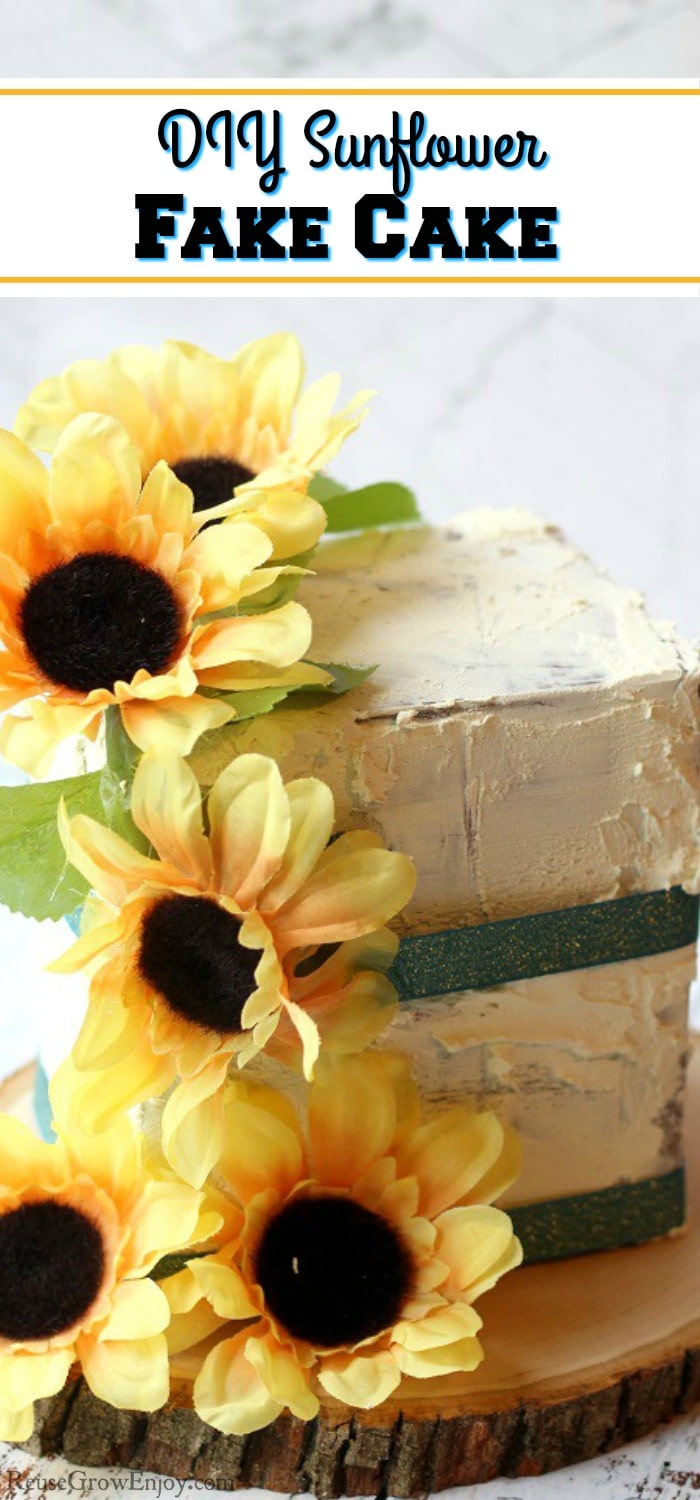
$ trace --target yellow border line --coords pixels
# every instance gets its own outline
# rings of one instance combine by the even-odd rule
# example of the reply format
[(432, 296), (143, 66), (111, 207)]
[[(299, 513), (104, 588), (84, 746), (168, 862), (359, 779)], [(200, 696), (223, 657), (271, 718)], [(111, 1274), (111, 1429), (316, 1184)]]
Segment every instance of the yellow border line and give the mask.
[(700, 276), (700, 275), (679, 276), (638, 275), (632, 276), (556, 276), (552, 277), (527, 275), (515, 276), (444, 276), (440, 277), (384, 276), (336, 276), (320, 277), (288, 276), (211, 276), (191, 277), (178, 275), (159, 277), (139, 276), (0, 276), (0, 284), (142, 284), (166, 286), (172, 284), (204, 285), (215, 284), (251, 284), (310, 285), (321, 286), (325, 284), (381, 284), (386, 285), (405, 284), (434, 286), (442, 284), (501, 284), (506, 285), (531, 284), (658, 284), (700, 285)]
[(150, 97), (191, 97), (195, 96), (214, 97), (233, 95), (248, 97), (292, 97), (322, 95), (332, 97), (370, 96), (389, 97), (535, 96), (606, 96), (615, 97), (638, 96), (696, 96), (700, 94), (700, 87), (650, 87), (646, 88), (568, 87), (471, 87), (409, 89), (393, 88), (356, 88), (325, 86), (309, 88), (250, 88), (224, 85), (214, 88), (186, 87), (102, 88), (77, 87), (73, 88), (0, 88), (0, 97), (33, 96), (63, 97), (68, 96), (120, 97), (125, 96)]

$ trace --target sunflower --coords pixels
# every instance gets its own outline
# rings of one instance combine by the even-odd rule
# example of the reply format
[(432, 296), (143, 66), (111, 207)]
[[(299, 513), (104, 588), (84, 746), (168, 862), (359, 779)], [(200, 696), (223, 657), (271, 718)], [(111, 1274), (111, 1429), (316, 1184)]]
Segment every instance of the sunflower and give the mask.
[(100, 1138), (77, 1135), (67, 1125), (72, 1070), (68, 1066), (57, 1074), (52, 1091), (58, 1138), (52, 1146), (40, 1141), (18, 1120), (0, 1115), (0, 1439), (25, 1442), (33, 1430), (33, 1402), (61, 1391), (73, 1363), (78, 1361), (91, 1391), (114, 1407), (152, 1412), (163, 1404), (169, 1392), (168, 1351), (164, 1334), (170, 1318), (168, 1301), (149, 1273), (164, 1254), (198, 1244), (222, 1224), (220, 1215), (201, 1216), (202, 1195), (174, 1180), (159, 1180), (144, 1166), (140, 1139), (126, 1117)]
[(0, 431), (0, 642), (0, 710), (28, 702), (28, 715), (6, 717), (0, 732), (1, 753), (37, 777), (47, 772), (59, 740), (79, 733), (94, 739), (107, 706), (117, 705), (125, 732), (140, 749), (163, 742), (187, 754), (201, 734), (235, 717), (235, 710), (211, 690), (326, 681), (326, 674), (299, 661), (310, 644), (311, 626), (307, 612), (294, 601), (262, 614), (227, 617), (220, 614), (270, 587), (285, 569), (268, 566), (273, 543), (257, 525), (242, 521), (234, 526), (202, 531), (208, 513), (193, 516), (191, 493), (162, 462), (154, 466), (142, 489), (138, 457), (123, 428), (113, 418), (91, 415), (76, 418), (61, 435), (50, 470), (14, 435)]
[(16, 431), (28, 444), (43, 451), (52, 452), (66, 424), (80, 412), (103, 412), (120, 420), (138, 451), (144, 480), (158, 461), (164, 459), (193, 493), (195, 510), (216, 508), (237, 496), (236, 515), (252, 514), (274, 540), (276, 557), (291, 557), (316, 544), (326, 522), (322, 508), (305, 493), (310, 477), (330, 460), (361, 421), (369, 393), (360, 392), (343, 412), (332, 413), (339, 382), (333, 375), (316, 382), (300, 395), (304, 371), (301, 347), (292, 335), (279, 334), (248, 343), (229, 360), (220, 359), (190, 344), (167, 341), (160, 349), (132, 346), (119, 349), (104, 361), (81, 361), (37, 386), (17, 416)]
[(131, 815), (158, 855), (149, 859), (90, 817), (60, 815), (59, 826), (66, 854), (98, 895), (88, 906), (83, 936), (52, 968), (69, 973), (87, 965), (92, 973), (88, 1012), (73, 1055), (85, 1078), (78, 1097), (85, 1128), (101, 1128), (117, 1111), (163, 1092), (179, 1078), (162, 1114), (163, 1143), (169, 1162), (188, 1181), (201, 1185), (222, 1147), (224, 1126), (220, 1095), (233, 1057), (241, 1068), (262, 1050), (300, 1059), (310, 1077), (322, 1043), (336, 1052), (359, 1050), (373, 1040), (390, 1020), (397, 997), (385, 973), (396, 951), (396, 939), (382, 927), (411, 897), (416, 876), (407, 856), (386, 850), (377, 836), (364, 832), (346, 833), (328, 845), (334, 822), (333, 795), (322, 781), (310, 777), (284, 784), (275, 761), (260, 755), (239, 756), (217, 779), (208, 797), (206, 835), (199, 786), (188, 763), (166, 748), (149, 750), (141, 759), (133, 783)]
[(244, 1211), (244, 1224), (210, 1255), (193, 1261), (163, 1286), (173, 1311), (170, 1352), (195, 1376), (194, 1403), (203, 1420), (227, 1434), (244, 1434), (266, 1426), (286, 1409), (308, 1421), (319, 1411), (318, 1387), (351, 1407), (372, 1408), (391, 1396), (404, 1376), (423, 1378), (476, 1369), (483, 1356), (474, 1301), (523, 1258), (508, 1216), (490, 1205), (518, 1174), (519, 1150), (516, 1138), (491, 1114), (456, 1108), (426, 1119), (403, 1059), (379, 1052), (360, 1057), (322, 1060), (309, 1092), (305, 1129), (285, 1097), (242, 1077), (230, 1082), (225, 1100), (226, 1140), (216, 1176)]

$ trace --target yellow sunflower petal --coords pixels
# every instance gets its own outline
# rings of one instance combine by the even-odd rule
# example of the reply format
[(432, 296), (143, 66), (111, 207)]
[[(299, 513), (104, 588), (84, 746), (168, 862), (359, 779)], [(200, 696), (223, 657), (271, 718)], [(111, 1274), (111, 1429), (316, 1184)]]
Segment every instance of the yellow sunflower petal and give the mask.
[(207, 612), (226, 608), (237, 602), (244, 579), (267, 561), (272, 551), (272, 545), (267, 536), (256, 526), (242, 523), (235, 527), (210, 527), (199, 533), (188, 549), (185, 560), (187, 565), (195, 569), (201, 576), (202, 609)]
[(47, 971), (56, 974), (71, 974), (83, 969), (96, 957), (106, 949), (118, 942), (123, 933), (123, 923), (119, 917), (111, 921), (101, 922), (82, 934), (62, 955), (46, 966)]
[(203, 1300), (200, 1290), (192, 1274), (190, 1265), (184, 1267), (178, 1272), (164, 1278), (160, 1284), (163, 1292), (167, 1299), (172, 1317), (188, 1314)]
[(79, 1129), (76, 1113), (76, 1099), (81, 1077), (68, 1058), (52, 1076), (49, 1090), (54, 1126), (74, 1172), (85, 1173), (115, 1201), (134, 1192), (141, 1180), (139, 1140), (131, 1118), (122, 1114), (101, 1134), (85, 1133)]
[(470, 1372), (477, 1368), (483, 1360), (483, 1349), (477, 1338), (468, 1337), (433, 1349), (415, 1351), (395, 1346), (395, 1353), (397, 1364), (403, 1374), (416, 1378), (431, 1378), (449, 1373)]
[(218, 777), (210, 792), (208, 810), (211, 829), (211, 843), (217, 886), (243, 909), (253, 904), (262, 889), (278, 870), (289, 838), (291, 824), (289, 802), (278, 767), (271, 758), (251, 753), (237, 758)]
[(309, 1082), (313, 1077), (315, 1066), (320, 1053), (321, 1040), (318, 1027), (314, 1019), (300, 1006), (289, 1000), (283, 999), (283, 1009), (300, 1040), (302, 1049), (302, 1065), (304, 1076)]
[(189, 1268), (193, 1279), (202, 1295), (206, 1298), (218, 1317), (232, 1321), (245, 1321), (258, 1316), (260, 1312), (240, 1271), (234, 1266), (223, 1264), (215, 1258), (204, 1258), (191, 1261)]
[(325, 783), (315, 778), (303, 778), (288, 783), (286, 789), (291, 822), (288, 839), (280, 868), (263, 890), (258, 904), (261, 912), (275, 911), (293, 896), (309, 877), (333, 833), (335, 812), (333, 794)]
[(275, 669), (248, 662), (226, 667), (210, 668), (200, 672), (200, 680), (203, 685), (223, 690), (242, 691), (267, 687), (279, 687), (328, 686), (332, 680), (331, 675), (324, 670), (306, 662), (298, 662), (291, 667)]
[(255, 1094), (247, 1094), (234, 1085), (227, 1093), (225, 1104), (226, 1129), (224, 1146), (219, 1164), (219, 1173), (241, 1203), (247, 1203), (257, 1194), (271, 1188), (284, 1198), (294, 1188), (303, 1174), (304, 1155), (299, 1128), (291, 1111), (285, 1111), (286, 1118), (274, 1112), (274, 1105), (270, 1106), (268, 1091), (260, 1095), (260, 1104), (255, 1104)]
[(463, 1195), (462, 1202), (469, 1203), (490, 1204), (503, 1194), (517, 1179), (521, 1171), (523, 1150), (521, 1141), (515, 1130), (505, 1124), (503, 1125), (504, 1137), (501, 1153), (488, 1171), (475, 1185), (471, 1191)]
[(239, 492), (241, 506), (222, 524), (236, 526), (245, 515), (254, 520), (256, 526), (268, 536), (272, 545), (271, 557), (274, 562), (300, 556), (314, 549), (326, 529), (327, 515), (323, 507), (311, 497), (283, 484), (278, 484), (262, 489), (250, 486)]
[(212, 864), (209, 842), (205, 835), (200, 788), (194, 773), (183, 759), (170, 749), (159, 747), (147, 751), (139, 762), (134, 779), (131, 800), (131, 812), (135, 822), (154, 847), (162, 860), (173, 865), (199, 886), (207, 887), (210, 881)]
[(93, 1394), (117, 1409), (155, 1411), (166, 1403), (169, 1392), (169, 1370), (166, 1339), (162, 1334), (151, 1337), (100, 1342), (84, 1337), (78, 1340), (77, 1348), (84, 1376)]
[(116, 965), (106, 964), (93, 979), (86, 1013), (71, 1055), (76, 1068), (83, 1073), (111, 1067), (132, 1053), (146, 1037), (150, 1013), (146, 1004), (124, 1006), (117, 988), (113, 987), (114, 982), (103, 984), (104, 974), (120, 967), (122, 959), (118, 959)]
[(292, 984), (294, 999), (304, 998), (305, 1003), (312, 1003), (314, 999), (343, 990), (358, 973), (368, 970), (386, 973), (391, 967), (397, 954), (399, 943), (398, 937), (387, 928), (381, 928), (376, 932), (339, 945), (327, 960), (305, 977), (294, 976)]
[(45, 452), (51, 452), (64, 428), (80, 412), (104, 412), (119, 420), (127, 430), (133, 442), (141, 447), (148, 443), (153, 423), (153, 416), (145, 395), (129, 376), (128, 368), (121, 369), (117, 357), (107, 361), (89, 360), (75, 362), (59, 376), (46, 379), (36, 386), (17, 416), (15, 427), (19, 435), (33, 447)]
[(318, 1376), (319, 1382), (329, 1395), (349, 1406), (364, 1409), (371, 1409), (381, 1404), (396, 1390), (400, 1382), (401, 1374), (393, 1354), (388, 1351), (381, 1351), (374, 1354), (353, 1354), (324, 1357)]
[(170, 1180), (145, 1182), (137, 1202), (130, 1211), (131, 1238), (130, 1259), (133, 1269), (148, 1272), (166, 1254), (197, 1242), (201, 1195), (184, 1184)]
[(317, 1395), (310, 1389), (308, 1372), (300, 1366), (298, 1359), (291, 1350), (279, 1344), (272, 1334), (262, 1337), (251, 1336), (246, 1346), (246, 1358), (257, 1371), (270, 1395), (302, 1421), (312, 1421), (318, 1414), (320, 1404)]
[(482, 1326), (482, 1320), (470, 1305), (456, 1303), (430, 1309), (423, 1317), (412, 1321), (403, 1320), (394, 1328), (391, 1341), (412, 1352), (417, 1352), (437, 1348), (477, 1334)]
[(199, 1073), (190, 1078), (181, 1080), (167, 1100), (162, 1116), (162, 1139), (166, 1157), (175, 1172), (192, 1186), (201, 1187), (221, 1155), (224, 1143), (224, 1114), (221, 1093), (230, 1060), (228, 1055), (216, 1055)]
[(158, 861), (141, 854), (111, 829), (84, 814), (69, 817), (64, 800), (59, 804), (58, 829), (67, 858), (85, 878), (91, 887), (114, 906), (121, 906), (128, 896), (143, 884), (172, 885), (174, 871), (168, 869)]
[(310, 1151), (315, 1176), (323, 1184), (349, 1187), (366, 1173), (391, 1148), (396, 1126), (396, 1103), (390, 1082), (371, 1057), (344, 1058), (342, 1062), (324, 1057), (320, 1063), (309, 1097), (308, 1108)]
[(489, 1112), (477, 1113), (457, 1107), (421, 1126), (404, 1141), (398, 1153), (399, 1174), (416, 1176), (421, 1188), (421, 1211), (429, 1220), (453, 1205), (474, 1188), (499, 1158), (503, 1143), (503, 1127), (495, 1115)]
[(194, 694), (189, 697), (165, 697), (156, 702), (134, 700), (122, 703), (119, 709), (127, 736), (144, 752), (152, 747), (166, 747), (181, 755), (189, 755), (202, 734), (229, 722), (234, 716), (234, 710), (223, 701)]
[(306, 654), (311, 642), (312, 630), (310, 615), (300, 604), (293, 601), (265, 614), (219, 620), (198, 628), (193, 637), (192, 658), (197, 670), (222, 666), (237, 662), (258, 662), (281, 668), (290, 667)]
[(5, 759), (24, 770), (35, 779), (40, 779), (48, 774), (57, 750), (62, 740), (84, 734), (90, 735), (101, 716), (101, 710), (96, 710), (94, 705), (64, 703), (56, 704), (36, 700), (31, 702), (26, 716), (8, 714), (0, 726), (0, 752)]
[(46, 499), (47, 485), (47, 472), (42, 463), (25, 443), (8, 431), (0, 429), (0, 552), (13, 555), (22, 530), (44, 531), (48, 518)]
[(145, 481), (138, 506), (139, 514), (151, 516), (158, 534), (162, 537), (170, 533), (176, 533), (187, 541), (193, 526), (193, 503), (192, 494), (188, 487), (181, 482), (164, 461), (160, 461), (152, 469)]
[(93, 412), (78, 416), (62, 431), (55, 448), (48, 483), (48, 496), (51, 509), (57, 521), (80, 536), (88, 523), (99, 520), (117, 528), (134, 514), (141, 490), (141, 471), (139, 457), (124, 428), (112, 417)]
[(450, 1268), (450, 1277), (445, 1289), (447, 1295), (463, 1295), (471, 1301), (493, 1286), (505, 1271), (518, 1265), (522, 1259), (522, 1248), (514, 1235), (511, 1221), (506, 1213), (491, 1207), (471, 1206), (449, 1209), (434, 1221), (439, 1232), (435, 1255)]
[[(411, 861), (404, 855), (379, 848), (353, 848), (346, 855), (340, 849), (330, 861), (323, 856), (302, 888), (274, 916), (274, 931), (286, 949), (353, 939), (382, 926), (409, 901), (415, 886), (415, 870)], [(336, 841), (338, 846), (345, 844), (342, 838)]]
[(367, 403), (372, 393), (368, 391), (358, 392), (345, 409), (335, 414), (331, 411), (339, 389), (340, 381), (338, 375), (327, 375), (310, 386), (301, 396), (297, 406), (294, 435), (290, 448), (290, 458), (302, 465), (307, 473), (323, 467), (336, 455), (346, 438), (358, 427), (366, 412)]
[(7, 1443), (18, 1444), (28, 1442), (32, 1436), (34, 1428), (34, 1407), (31, 1405), (18, 1412), (7, 1411), (0, 1406), (0, 1441)]
[(170, 1308), (166, 1297), (155, 1281), (146, 1278), (138, 1280), (121, 1282), (113, 1293), (111, 1310), (107, 1320), (100, 1328), (99, 1341), (144, 1339), (163, 1333), (167, 1327), (170, 1319)]
[(20, 1189), (31, 1183), (40, 1183), (44, 1185), (59, 1184), (63, 1178), (64, 1164), (60, 1155), (47, 1143), (38, 1139), (24, 1123), (8, 1115), (0, 1114), (0, 1181), (4, 1187)]
[(305, 1002), (305, 1009), (319, 1029), (322, 1047), (336, 1054), (349, 1054), (361, 1052), (379, 1037), (394, 1017), (398, 1003), (396, 990), (384, 974), (367, 972), (354, 976), (347, 988), (324, 995), (317, 995)]
[(73, 1352), (71, 1347), (40, 1352), (16, 1350), (0, 1356), (0, 1408), (13, 1412), (21, 1413), (35, 1401), (55, 1394), (61, 1390), (65, 1384), (73, 1360)]
[(207, 1358), (194, 1386), (194, 1406), (202, 1420), (219, 1431), (229, 1434), (243, 1435), (266, 1427), (281, 1414), (284, 1405), (273, 1398), (258, 1372), (246, 1357), (245, 1350), (250, 1337), (247, 1329), (217, 1345)]
[(174, 1075), (172, 1059), (154, 1056), (149, 1044), (147, 1040), (129, 1055), (104, 1070), (80, 1074), (73, 1098), (73, 1114), (76, 1127), (87, 1134), (94, 1132), (99, 1133), (110, 1127), (123, 1112), (150, 1098), (159, 1097), (172, 1083)]
[(135, 700), (157, 703), (175, 697), (184, 700), (190, 699), (197, 689), (198, 680), (188, 656), (183, 653), (168, 671), (161, 674), (150, 675), (146, 669), (139, 668), (129, 683), (118, 681), (114, 686), (114, 695), (120, 707)]
[[(192, 1310), (183, 1314), (173, 1314), (166, 1335), (169, 1355), (172, 1363), (174, 1357), (195, 1350), (197, 1346), (225, 1327), (224, 1321), (218, 1318), (209, 1303), (201, 1298)], [(197, 1375), (201, 1369), (206, 1353), (205, 1349), (191, 1374), (187, 1372), (190, 1378)]]
[(293, 334), (281, 333), (266, 336), (251, 342), (241, 348), (229, 362), (231, 370), (235, 375), (241, 398), (253, 413), (259, 426), (269, 425), (279, 432), (282, 441), (286, 441), (290, 431), (293, 410), (299, 396), (304, 372), (303, 354), (298, 340)]

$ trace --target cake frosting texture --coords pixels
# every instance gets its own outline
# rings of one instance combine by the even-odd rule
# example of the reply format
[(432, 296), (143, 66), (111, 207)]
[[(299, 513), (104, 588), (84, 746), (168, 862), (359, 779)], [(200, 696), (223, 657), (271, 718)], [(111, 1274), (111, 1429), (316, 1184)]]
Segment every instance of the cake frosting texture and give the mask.
[[(463, 514), (446, 528), (367, 534), (325, 544), (301, 593), (315, 620), (314, 659), (380, 665), (368, 682), (343, 699), (309, 711), (292, 707), (224, 731), (197, 750), (192, 763), (205, 786), (234, 754), (257, 748), (278, 758), (284, 776), (318, 774), (333, 787), (340, 827), (366, 826), (414, 858), (419, 875), (415, 897), (400, 919), (404, 933), (425, 932), (574, 906), (679, 885), (696, 892), (700, 881), (700, 661), (670, 626), (652, 623), (639, 596), (616, 586), (553, 528), (523, 511), (476, 511)], [(523, 1136), (526, 1163), (513, 1201), (532, 1201), (641, 1180), (680, 1166), (688, 985), (694, 972), (694, 948), (405, 1005), (386, 1042), (411, 1052), (425, 1093), (440, 1100), (468, 1097), (496, 1106)]]

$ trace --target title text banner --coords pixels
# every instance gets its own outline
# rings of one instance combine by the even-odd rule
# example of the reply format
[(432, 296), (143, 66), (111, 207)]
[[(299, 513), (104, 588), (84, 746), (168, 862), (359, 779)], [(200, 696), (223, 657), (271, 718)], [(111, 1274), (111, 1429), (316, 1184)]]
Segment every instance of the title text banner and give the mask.
[(0, 90), (3, 226), (0, 238), (0, 282), (7, 285), (240, 283), (250, 285), (475, 284), (697, 286), (700, 282), (700, 196), (697, 191), (700, 88), (664, 84), (557, 87), (550, 84), (379, 86), (270, 84), (253, 85), (21, 86)]

